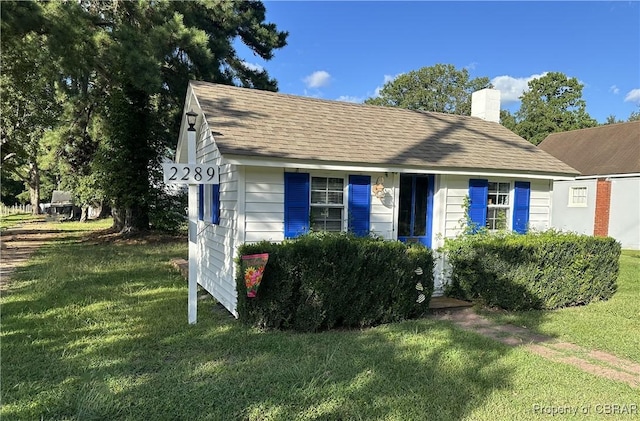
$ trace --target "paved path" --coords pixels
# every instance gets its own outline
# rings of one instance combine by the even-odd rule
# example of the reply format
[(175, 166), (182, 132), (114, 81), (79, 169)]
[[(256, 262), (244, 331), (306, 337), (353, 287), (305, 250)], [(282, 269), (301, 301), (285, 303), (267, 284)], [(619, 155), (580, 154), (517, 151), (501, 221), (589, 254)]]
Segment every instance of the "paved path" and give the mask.
[(640, 364), (604, 352), (586, 348), (550, 337), (532, 332), (527, 329), (508, 324), (503, 325), (495, 323), (486, 318), (479, 315), (469, 308), (463, 309), (437, 312), (433, 317), (442, 320), (450, 321), (455, 325), (465, 330), (474, 332), (498, 341), (510, 346), (521, 346), (533, 353), (553, 361), (559, 362), (575, 366), (586, 372), (616, 381), (625, 383), (634, 388), (640, 387)]

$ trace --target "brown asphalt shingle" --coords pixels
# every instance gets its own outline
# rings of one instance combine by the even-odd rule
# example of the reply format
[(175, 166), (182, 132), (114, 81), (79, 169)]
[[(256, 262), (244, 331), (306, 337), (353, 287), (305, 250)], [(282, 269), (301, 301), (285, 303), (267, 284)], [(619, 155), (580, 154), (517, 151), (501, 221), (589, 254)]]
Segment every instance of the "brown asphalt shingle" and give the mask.
[(228, 156), (248, 156), (356, 164), (411, 168), (416, 167), (439, 169), (502, 170), (527, 173), (575, 175), (575, 170), (498, 124), (472, 117), (324, 100), (194, 81), (191, 85), (221, 153)]
[(640, 173), (640, 121), (630, 122), (606, 125), (593, 128), (550, 134), (539, 146), (541, 149), (558, 158), (579, 171), (583, 175), (603, 175)]

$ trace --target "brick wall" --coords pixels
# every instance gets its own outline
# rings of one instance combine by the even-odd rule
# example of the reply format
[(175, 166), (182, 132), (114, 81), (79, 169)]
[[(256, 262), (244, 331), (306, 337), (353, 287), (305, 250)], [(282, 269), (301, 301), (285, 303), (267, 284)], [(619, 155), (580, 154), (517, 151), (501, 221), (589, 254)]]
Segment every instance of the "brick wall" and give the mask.
[(596, 189), (595, 219), (594, 224), (594, 236), (604, 237), (608, 236), (610, 210), (611, 188), (611, 181), (603, 179), (598, 179)]

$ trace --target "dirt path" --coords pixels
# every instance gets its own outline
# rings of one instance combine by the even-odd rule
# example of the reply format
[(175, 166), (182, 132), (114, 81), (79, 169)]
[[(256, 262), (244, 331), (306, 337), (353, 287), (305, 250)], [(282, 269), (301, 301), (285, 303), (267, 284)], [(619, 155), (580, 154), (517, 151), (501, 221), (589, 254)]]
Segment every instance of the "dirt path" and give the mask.
[(25, 265), (33, 253), (45, 243), (52, 241), (60, 235), (60, 231), (51, 229), (43, 221), (35, 221), (31, 222), (26, 222), (7, 230), (0, 232), (0, 293), (6, 293), (12, 275), (18, 267)]
[(636, 388), (640, 387), (640, 364), (603, 352), (582, 347), (571, 343), (560, 341), (551, 337), (534, 333), (527, 329), (511, 325), (505, 325), (497, 324), (477, 314), (470, 308), (457, 310), (436, 312), (432, 317), (448, 321), (465, 330), (477, 333), (511, 346), (521, 346), (533, 353), (553, 361), (559, 362), (575, 366), (586, 372), (612, 380), (625, 383)]

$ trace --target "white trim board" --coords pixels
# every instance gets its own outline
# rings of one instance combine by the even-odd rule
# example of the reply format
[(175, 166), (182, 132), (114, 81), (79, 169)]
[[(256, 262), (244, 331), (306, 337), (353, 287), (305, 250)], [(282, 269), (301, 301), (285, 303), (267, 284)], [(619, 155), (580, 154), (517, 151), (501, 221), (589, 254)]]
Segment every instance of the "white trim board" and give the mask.
[(573, 180), (576, 178), (569, 175), (564, 175), (528, 172), (521, 172), (493, 170), (457, 169), (448, 169), (425, 167), (388, 167), (372, 165), (363, 165), (344, 163), (324, 163), (316, 161), (291, 161), (275, 159), (268, 159), (243, 156), (236, 156), (228, 155), (223, 157), (223, 163), (248, 166), (258, 166), (284, 168), (290, 169), (359, 172), (378, 172), (401, 173), (428, 174), (442, 174), (481, 177), (496, 177), (532, 179), (550, 179), (562, 181)]

